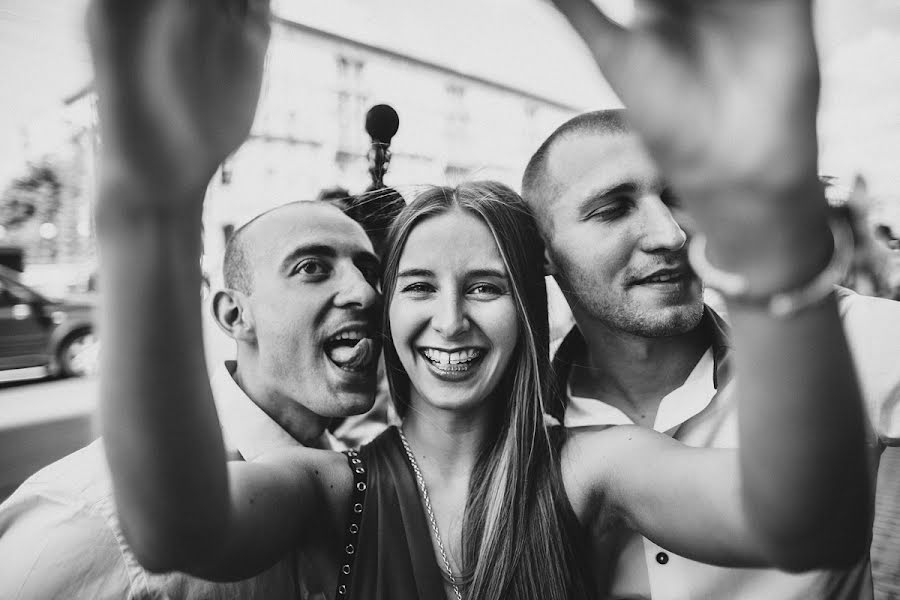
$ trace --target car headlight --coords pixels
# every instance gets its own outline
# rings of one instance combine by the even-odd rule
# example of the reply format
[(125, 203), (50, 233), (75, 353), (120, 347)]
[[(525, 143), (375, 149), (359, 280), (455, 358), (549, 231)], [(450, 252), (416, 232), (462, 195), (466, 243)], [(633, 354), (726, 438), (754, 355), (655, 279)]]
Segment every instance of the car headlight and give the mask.
[(62, 323), (67, 319), (68, 315), (63, 311), (58, 310), (51, 313), (51, 319), (54, 324), (58, 325)]

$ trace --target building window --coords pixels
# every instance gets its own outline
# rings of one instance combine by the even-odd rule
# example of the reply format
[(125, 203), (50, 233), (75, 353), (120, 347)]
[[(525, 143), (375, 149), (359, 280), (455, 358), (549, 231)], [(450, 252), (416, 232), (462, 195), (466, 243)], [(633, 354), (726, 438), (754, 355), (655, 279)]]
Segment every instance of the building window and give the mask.
[(446, 86), (448, 101), (447, 122), (448, 136), (452, 139), (458, 139), (464, 137), (467, 128), (470, 121), (470, 114), (467, 107), (466, 100), (466, 90), (462, 85), (451, 83)]
[[(454, 82), (446, 85), (446, 95), (447, 101), (445, 117), (445, 146), (449, 163), (457, 165), (464, 165), (470, 163), (472, 148), (469, 142), (469, 132), (471, 116), (468, 106), (466, 87)], [(457, 175), (455, 170), (446, 174), (451, 180)]]
[(543, 138), (538, 117), (539, 105), (533, 101), (527, 101), (524, 107), (525, 124), (524, 131), (525, 136), (524, 143), (529, 147), (537, 147), (541, 142)]
[(361, 59), (344, 56), (337, 56), (338, 81), (337, 86), (337, 97), (338, 137), (339, 151), (352, 152), (364, 152), (366, 140), (363, 135), (364, 131), (364, 121), (367, 99), (364, 77), (365, 69), (365, 62)]

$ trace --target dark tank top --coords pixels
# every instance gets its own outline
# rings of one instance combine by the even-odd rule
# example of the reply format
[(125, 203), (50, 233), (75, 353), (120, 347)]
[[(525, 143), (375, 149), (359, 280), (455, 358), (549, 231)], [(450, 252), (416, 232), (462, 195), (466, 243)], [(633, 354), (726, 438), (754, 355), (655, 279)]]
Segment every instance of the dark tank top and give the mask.
[(348, 457), (354, 476), (354, 495), (345, 534), (344, 555), (335, 599), (386, 600), (440, 599), (444, 597), (442, 578), (435, 557), (428, 525), (415, 480), (396, 428), (391, 427), (357, 452), (348, 451)]
[[(354, 488), (350, 515), (345, 527), (343, 557), (335, 598), (359, 600), (404, 600), (445, 598), (443, 575), (434, 551), (430, 530), (413, 471), (404, 450), (396, 427), (390, 427), (374, 440), (357, 451), (347, 451), (348, 461), (354, 476)], [(587, 577), (586, 563), (587, 553), (586, 534), (566, 499), (563, 510), (564, 522), (580, 566), (574, 570)]]

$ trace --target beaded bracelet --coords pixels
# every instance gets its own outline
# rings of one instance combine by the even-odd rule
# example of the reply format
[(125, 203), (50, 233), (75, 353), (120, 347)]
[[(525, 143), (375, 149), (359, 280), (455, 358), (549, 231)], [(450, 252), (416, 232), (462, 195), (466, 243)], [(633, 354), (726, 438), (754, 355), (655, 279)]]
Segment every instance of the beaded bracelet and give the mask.
[(833, 219), (829, 223), (834, 242), (831, 258), (828, 264), (810, 281), (798, 287), (781, 291), (765, 291), (753, 290), (751, 282), (743, 275), (722, 270), (710, 264), (706, 256), (706, 237), (701, 234), (695, 234), (688, 249), (688, 257), (693, 270), (707, 286), (721, 293), (726, 300), (745, 305), (760, 306), (772, 315), (779, 318), (787, 318), (808, 307), (815, 305), (829, 296), (837, 284), (844, 279), (851, 268), (854, 256), (853, 232), (846, 221)]

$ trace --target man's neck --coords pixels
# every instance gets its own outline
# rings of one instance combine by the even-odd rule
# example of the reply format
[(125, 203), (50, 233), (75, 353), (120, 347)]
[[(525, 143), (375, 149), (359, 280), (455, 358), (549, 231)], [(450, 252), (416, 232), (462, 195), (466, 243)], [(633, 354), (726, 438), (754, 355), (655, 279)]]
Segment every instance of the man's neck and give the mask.
[(237, 366), (232, 374), (234, 381), (249, 398), (278, 425), (302, 445), (313, 448), (322, 447), (322, 439), (328, 419), (314, 413), (296, 400), (285, 398), (272, 387), (266, 384), (266, 379), (247, 361), (238, 361)]
[(581, 356), (574, 356), (569, 381), (573, 395), (599, 400), (618, 408), (637, 424), (652, 427), (662, 399), (684, 383), (712, 342), (708, 330), (699, 326), (683, 334), (664, 337), (644, 337), (613, 329), (602, 323), (585, 322), (578, 325), (586, 341), (586, 354)]

